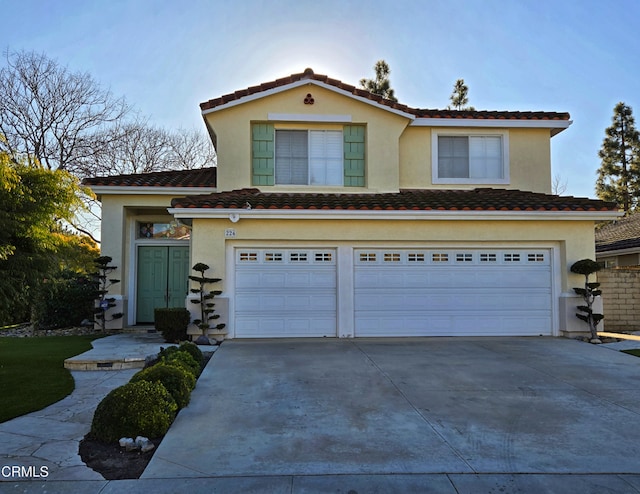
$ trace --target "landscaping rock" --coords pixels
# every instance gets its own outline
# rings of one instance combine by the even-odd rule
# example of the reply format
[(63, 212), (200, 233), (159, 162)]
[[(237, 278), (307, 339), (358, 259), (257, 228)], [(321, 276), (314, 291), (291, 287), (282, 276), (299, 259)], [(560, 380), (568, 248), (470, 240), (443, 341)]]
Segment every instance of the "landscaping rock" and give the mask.
[(119, 444), (121, 448), (126, 448), (128, 444), (133, 444), (134, 442), (132, 438), (122, 437), (124, 438), (120, 438), (119, 443)]
[(200, 335), (195, 341), (196, 344), (199, 345), (211, 345), (210, 339), (203, 335)]
[(18, 326), (0, 331), (0, 337), (37, 337), (60, 336), (77, 336), (81, 335), (116, 334), (111, 332), (103, 333), (99, 330), (93, 328), (93, 326), (89, 327), (72, 327), (59, 329), (47, 330), (35, 329), (31, 324), (27, 324)]
[(155, 445), (147, 438), (141, 438), (143, 439), (140, 443), (140, 449), (142, 453), (145, 453), (154, 449)]

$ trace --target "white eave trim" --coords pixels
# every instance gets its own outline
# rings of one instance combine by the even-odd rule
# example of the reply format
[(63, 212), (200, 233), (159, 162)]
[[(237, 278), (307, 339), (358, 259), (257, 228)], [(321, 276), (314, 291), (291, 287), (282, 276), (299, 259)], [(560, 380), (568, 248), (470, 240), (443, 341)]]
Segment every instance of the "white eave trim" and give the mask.
[(400, 211), (368, 210), (364, 211), (352, 210), (286, 210), (264, 209), (186, 208), (169, 208), (168, 212), (178, 219), (229, 219), (234, 218), (235, 222), (244, 219), (273, 219), (282, 220), (286, 219), (325, 220), (441, 220), (449, 221), (464, 220), (482, 221), (480, 220), (535, 221), (544, 220), (603, 221), (615, 219), (620, 216), (620, 212), (610, 211), (448, 211), (437, 210), (421, 211), (407, 210)]
[(205, 116), (210, 113), (216, 112), (266, 97), (284, 92), (291, 89), (307, 85), (314, 85), (334, 92), (386, 111), (387, 111), (411, 120), (416, 119), (415, 115), (387, 106), (366, 98), (355, 95), (349, 92), (323, 82), (312, 79), (301, 79), (301, 80), (282, 86), (267, 90), (262, 91), (228, 102), (207, 110), (202, 110), (202, 115)]
[(213, 187), (162, 187), (158, 186), (154, 187), (136, 186), (89, 186), (94, 193), (99, 196), (104, 195), (169, 195), (173, 196), (180, 195), (197, 195), (217, 192), (217, 188)]
[(462, 118), (458, 119), (450, 118), (417, 118), (409, 124), (412, 126), (440, 127), (470, 127), (493, 128), (538, 128), (559, 129), (563, 130), (569, 127), (573, 122), (570, 120), (532, 120), (500, 119), (472, 119)]

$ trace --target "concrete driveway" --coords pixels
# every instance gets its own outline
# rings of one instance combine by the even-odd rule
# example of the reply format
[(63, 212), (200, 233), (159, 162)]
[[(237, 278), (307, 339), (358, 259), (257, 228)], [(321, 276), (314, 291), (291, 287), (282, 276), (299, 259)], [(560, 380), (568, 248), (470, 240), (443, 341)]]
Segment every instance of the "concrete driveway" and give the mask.
[[(311, 484), (324, 476), (376, 475), (379, 486), (387, 474), (414, 480), (433, 474), (433, 492), (465, 492), (464, 485), (474, 480), (472, 492), (477, 492), (477, 481), (484, 473), (493, 487), (524, 478), (545, 490), (545, 474), (557, 474), (558, 489), (602, 482), (613, 492), (640, 492), (640, 359), (611, 350), (563, 338), (405, 338), (401, 339), (313, 340), (237, 340), (224, 342), (202, 374), (189, 406), (182, 410), (143, 475), (143, 479), (217, 477), (259, 477), (298, 476)], [(438, 488), (440, 480), (446, 484), (451, 491)]]

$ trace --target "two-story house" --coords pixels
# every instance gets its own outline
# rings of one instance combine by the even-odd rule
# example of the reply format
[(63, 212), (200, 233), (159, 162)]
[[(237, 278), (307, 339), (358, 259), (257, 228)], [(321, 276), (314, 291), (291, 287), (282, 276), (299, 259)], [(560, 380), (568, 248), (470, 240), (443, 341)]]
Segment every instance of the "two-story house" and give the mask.
[(545, 112), (425, 110), (407, 107), (307, 69), (303, 72), (201, 103), (201, 111), (218, 156), (218, 168), (96, 178), (86, 181), (103, 201), (102, 250), (119, 267), (122, 284), (113, 286), (128, 325), (152, 322), (154, 306), (184, 306), (190, 266), (200, 261), (213, 267), (209, 275), (222, 278), (219, 308), (223, 311), (229, 338), (266, 337), (351, 337), (483, 335), (559, 335), (586, 330), (575, 316), (576, 299), (572, 289), (583, 281), (568, 271), (573, 261), (594, 257), (594, 222), (618, 217), (615, 205), (597, 200), (551, 195), (550, 139), (570, 126), (569, 113)]

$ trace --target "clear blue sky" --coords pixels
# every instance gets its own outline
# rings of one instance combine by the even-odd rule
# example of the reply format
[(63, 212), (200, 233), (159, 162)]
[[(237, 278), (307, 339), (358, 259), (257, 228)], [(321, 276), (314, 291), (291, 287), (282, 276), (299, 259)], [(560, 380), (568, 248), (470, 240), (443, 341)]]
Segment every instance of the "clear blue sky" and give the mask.
[(204, 128), (197, 104), (229, 92), (310, 68), (351, 84), (373, 75), (373, 64), (383, 58), (391, 65), (391, 83), (400, 102), (418, 108), (445, 108), (455, 80), (463, 77), (469, 87), (470, 104), (477, 109), (569, 111), (574, 124), (551, 141), (553, 170), (569, 182), (566, 194), (593, 197), (599, 149), (617, 101), (625, 101), (640, 119), (640, 41), (639, 30), (640, 2), (633, 0), (498, 0), (373, 0), (367, 1), (335, 0), (186, 0), (182, 2), (159, 0), (39, 0), (4, 0), (0, 5), (2, 15), (1, 50), (42, 52), (75, 70), (87, 72), (116, 95), (123, 96), (154, 124), (172, 128)]

